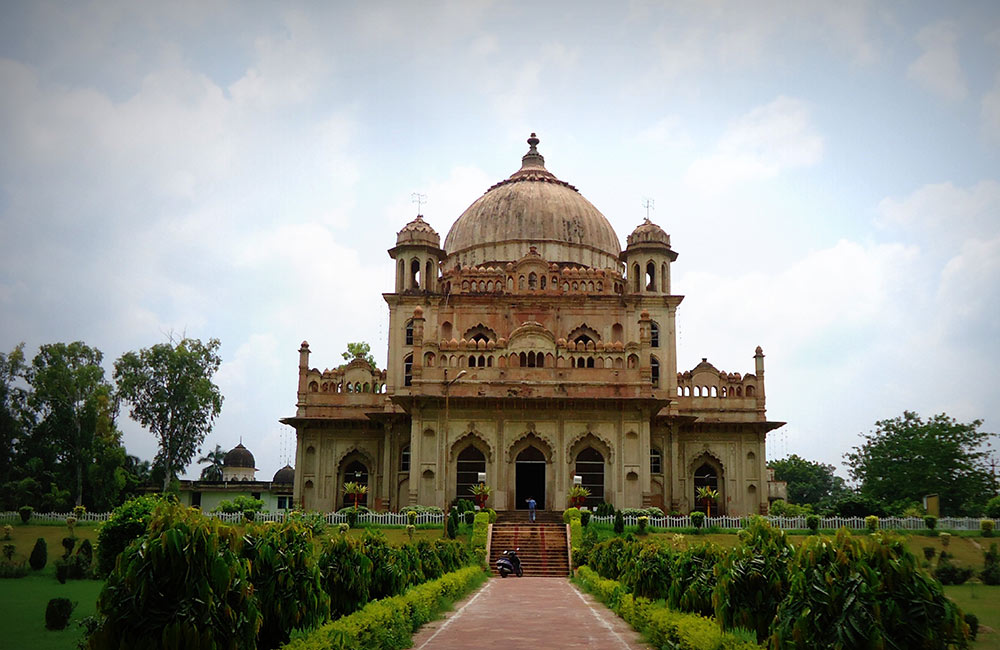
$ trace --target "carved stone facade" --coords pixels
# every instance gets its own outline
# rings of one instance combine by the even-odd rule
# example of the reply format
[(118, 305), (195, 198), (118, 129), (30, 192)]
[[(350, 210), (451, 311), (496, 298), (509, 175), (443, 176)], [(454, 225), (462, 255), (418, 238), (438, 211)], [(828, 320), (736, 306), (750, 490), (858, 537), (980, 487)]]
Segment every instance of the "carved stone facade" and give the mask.
[(297, 413), (283, 421), (297, 428), (295, 501), (310, 509), (333, 510), (344, 506), (343, 483), (360, 480), (369, 486), (368, 506), (394, 510), (409, 504), (442, 506), (467, 493), (482, 471), (494, 491), (489, 504), (496, 509), (523, 508), (529, 495), (549, 509), (563, 509), (575, 475), (591, 490), (591, 505), (603, 500), (621, 507), (656, 506), (683, 513), (703, 506), (694, 495), (705, 484), (720, 493), (712, 512), (744, 514), (767, 511), (769, 489), (765, 458), (766, 434), (783, 423), (766, 421), (763, 352), (757, 347), (752, 374), (721, 372), (704, 359), (694, 369), (677, 373), (675, 317), (683, 297), (671, 294), (670, 267), (677, 257), (664, 230), (647, 220), (628, 237), (624, 252), (607, 219), (574, 188), (546, 170), (533, 133), (519, 171), (491, 188), (458, 218), (441, 249), (439, 235), (419, 216), (403, 228), (389, 253), (396, 263), (395, 291), (383, 295), (390, 308), (388, 369), (379, 372), (360, 358), (336, 370), (311, 369), (309, 344), (300, 347)]

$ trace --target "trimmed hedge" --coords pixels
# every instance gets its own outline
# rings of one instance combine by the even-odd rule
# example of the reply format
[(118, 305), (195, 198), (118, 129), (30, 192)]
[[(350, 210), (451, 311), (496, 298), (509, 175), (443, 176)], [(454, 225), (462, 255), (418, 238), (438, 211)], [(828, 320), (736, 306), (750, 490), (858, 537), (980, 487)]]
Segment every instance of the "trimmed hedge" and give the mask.
[(284, 650), (392, 650), (410, 647), (413, 632), (422, 625), (434, 619), (454, 602), (481, 585), (489, 575), (479, 567), (467, 567), (432, 581), (411, 588), (404, 594), (370, 603), (359, 611), (322, 626), (305, 637), (297, 639), (284, 646)]
[(664, 647), (680, 650), (759, 650), (760, 646), (734, 634), (723, 632), (713, 620), (698, 615), (676, 612), (642, 597), (634, 597), (618, 582), (602, 578), (589, 567), (579, 567), (573, 581), (590, 593), (645, 636), (654, 647)]
[(485, 548), (487, 539), (489, 520), (489, 514), (486, 512), (480, 512), (475, 515), (471, 540), (471, 545), (475, 548)]

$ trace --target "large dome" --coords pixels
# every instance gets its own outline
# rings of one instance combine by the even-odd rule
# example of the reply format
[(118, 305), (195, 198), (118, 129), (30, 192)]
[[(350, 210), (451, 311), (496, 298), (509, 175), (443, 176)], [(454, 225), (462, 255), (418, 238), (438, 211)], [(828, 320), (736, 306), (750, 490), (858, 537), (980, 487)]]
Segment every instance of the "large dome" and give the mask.
[(570, 263), (597, 268), (617, 268), (621, 244), (609, 221), (570, 184), (560, 180), (545, 169), (544, 159), (537, 151), (538, 138), (532, 133), (528, 141), (529, 151), (522, 159), (522, 167), (507, 179), (492, 186), (459, 217), (445, 239), (444, 248), (448, 256), (446, 267), (452, 267), (457, 263), (466, 266), (517, 260), (524, 256), (534, 244), (540, 255), (550, 262)]

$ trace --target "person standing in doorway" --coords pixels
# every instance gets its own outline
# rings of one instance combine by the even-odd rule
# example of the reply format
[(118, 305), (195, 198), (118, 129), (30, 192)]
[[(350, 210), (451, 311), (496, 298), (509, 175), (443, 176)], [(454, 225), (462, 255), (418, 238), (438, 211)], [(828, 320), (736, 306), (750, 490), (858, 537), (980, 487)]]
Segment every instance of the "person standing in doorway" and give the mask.
[(535, 522), (536, 516), (536, 502), (533, 497), (530, 497), (526, 500), (528, 505), (530, 522)]

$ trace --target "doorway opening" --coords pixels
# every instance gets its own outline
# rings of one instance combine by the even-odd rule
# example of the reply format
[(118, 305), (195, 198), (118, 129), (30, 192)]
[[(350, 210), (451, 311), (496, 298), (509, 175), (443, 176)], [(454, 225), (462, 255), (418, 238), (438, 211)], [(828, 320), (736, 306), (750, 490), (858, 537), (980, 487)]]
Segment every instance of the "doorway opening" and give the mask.
[(529, 446), (519, 453), (515, 460), (515, 509), (528, 509), (527, 500), (531, 496), (536, 502), (536, 510), (545, 510), (545, 483), (546, 461), (543, 453), (535, 447)]
[(582, 486), (589, 490), (590, 495), (586, 499), (584, 505), (591, 509), (596, 509), (597, 505), (604, 502), (604, 475), (605, 463), (603, 455), (592, 447), (588, 447), (580, 452), (577, 456), (575, 470), (582, 480)]

